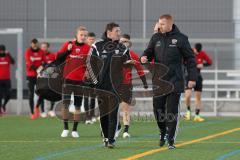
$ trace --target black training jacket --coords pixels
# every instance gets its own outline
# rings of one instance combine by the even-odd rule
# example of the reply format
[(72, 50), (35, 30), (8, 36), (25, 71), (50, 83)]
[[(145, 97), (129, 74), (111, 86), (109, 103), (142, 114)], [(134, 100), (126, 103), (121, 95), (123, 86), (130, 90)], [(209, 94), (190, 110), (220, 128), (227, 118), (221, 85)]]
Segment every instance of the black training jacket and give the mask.
[(129, 52), (128, 48), (123, 44), (118, 41), (113, 41), (105, 36), (107, 35), (105, 34), (104, 34), (101, 40), (100, 40), (93, 44), (89, 55), (90, 55), (87, 61), (87, 69), (90, 77), (93, 83), (95, 84), (97, 88), (110, 91), (113, 91), (113, 88), (118, 88), (120, 84), (121, 84), (123, 80), (123, 76), (122, 71), (124, 63), (125, 62), (130, 59)]
[(165, 65), (169, 68), (168, 74), (162, 78), (170, 82), (174, 85), (174, 92), (180, 93), (184, 91), (184, 79), (183, 66), (183, 62), (186, 62), (186, 66), (189, 77), (189, 80), (191, 80), (195, 81), (197, 77), (197, 72), (195, 58), (188, 40), (188, 37), (180, 32), (176, 25), (173, 25), (172, 31), (169, 32), (164, 34), (160, 33), (156, 33), (152, 36), (150, 41), (142, 56), (147, 56), (149, 61), (153, 61), (157, 63), (161, 63)]

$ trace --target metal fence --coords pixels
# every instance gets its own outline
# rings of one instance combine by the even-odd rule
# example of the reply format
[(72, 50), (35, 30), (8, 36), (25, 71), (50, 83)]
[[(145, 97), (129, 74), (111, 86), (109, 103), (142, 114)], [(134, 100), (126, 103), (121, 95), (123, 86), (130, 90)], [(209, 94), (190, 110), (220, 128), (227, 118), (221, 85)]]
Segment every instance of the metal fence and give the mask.
[[(240, 68), (239, 70), (240, 62), (240, 57), (239, 53), (240, 39), (189, 39), (192, 45), (197, 42), (201, 42), (203, 45), (203, 49), (212, 57), (213, 61), (213, 65), (210, 67), (203, 70), (204, 83), (203, 96), (203, 115), (216, 116), (220, 115), (227, 116), (240, 116), (240, 109), (239, 105), (240, 101)], [(133, 113), (139, 114), (152, 113), (152, 102), (151, 98), (136, 97), (137, 101), (137, 107), (133, 107)], [(139, 54), (143, 51), (147, 44), (149, 40), (147, 39), (133, 39), (133, 50), (137, 51)], [(52, 48), (59, 49), (60, 45), (64, 42), (69, 40), (72, 38), (68, 38), (60, 39), (62, 38), (50, 39), (41, 39), (40, 37), (40, 41), (46, 41), (51, 43)], [(15, 109), (14, 104), (23, 105), (18, 107), (18, 113), (26, 113), (28, 109), (26, 100), (22, 100), (24, 103), (18, 103), (13, 101), (9, 104), (12, 112), (16, 112), (16, 107)], [(18, 57), (18, 64), (23, 63), (23, 61)], [(22, 85), (23, 81), (17, 79), (18, 84)], [(184, 111), (184, 105), (182, 102), (182, 111)], [(24, 74), (22, 73), (18, 72), (18, 74)], [(18, 102), (21, 100), (18, 98)], [(192, 99), (194, 102), (194, 97)]]

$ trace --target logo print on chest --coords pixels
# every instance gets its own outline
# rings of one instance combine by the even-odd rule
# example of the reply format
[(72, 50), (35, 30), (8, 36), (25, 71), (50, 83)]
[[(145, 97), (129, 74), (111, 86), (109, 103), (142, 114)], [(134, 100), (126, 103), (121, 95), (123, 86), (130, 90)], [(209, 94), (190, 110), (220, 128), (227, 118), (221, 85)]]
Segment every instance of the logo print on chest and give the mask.
[(75, 51), (76, 53), (80, 53), (80, 49), (78, 48), (76, 48)]
[(161, 42), (159, 40), (158, 42), (157, 40), (156, 47), (160, 47), (161, 46)]
[(176, 44), (175, 45), (177, 44), (177, 39), (172, 39), (172, 44)]

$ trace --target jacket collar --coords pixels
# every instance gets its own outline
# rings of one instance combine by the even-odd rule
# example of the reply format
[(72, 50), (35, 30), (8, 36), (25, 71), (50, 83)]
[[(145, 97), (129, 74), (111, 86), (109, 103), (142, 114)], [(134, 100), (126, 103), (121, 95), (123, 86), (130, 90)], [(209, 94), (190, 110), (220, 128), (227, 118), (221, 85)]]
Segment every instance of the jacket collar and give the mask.
[(101, 38), (105, 41), (111, 41), (117, 43), (119, 43), (119, 40), (117, 40), (113, 41), (112, 39), (108, 38), (106, 32), (104, 32)]
[(164, 33), (161, 35), (167, 36), (175, 34), (180, 32), (180, 31), (176, 25), (174, 24), (173, 23), (172, 30), (166, 33)]

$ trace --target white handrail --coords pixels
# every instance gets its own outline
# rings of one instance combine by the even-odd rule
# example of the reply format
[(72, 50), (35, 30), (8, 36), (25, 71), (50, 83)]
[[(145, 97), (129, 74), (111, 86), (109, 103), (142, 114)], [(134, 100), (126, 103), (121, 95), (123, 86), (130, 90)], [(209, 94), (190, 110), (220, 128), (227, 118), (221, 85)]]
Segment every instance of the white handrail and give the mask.
[[(192, 43), (196, 43), (198, 42), (203, 43), (220, 44), (225, 44), (240, 43), (240, 39), (218, 39), (214, 38), (206, 39), (201, 39), (191, 38), (188, 40)], [(39, 42), (46, 41), (50, 43), (61, 43), (74, 39), (72, 38), (62, 38), (58, 37), (50, 38), (40, 38), (39, 36), (38, 40), (41, 41)], [(139, 38), (133, 38), (131, 39), (133, 43), (148, 43), (150, 39), (150, 37), (146, 38), (137, 39)]]

